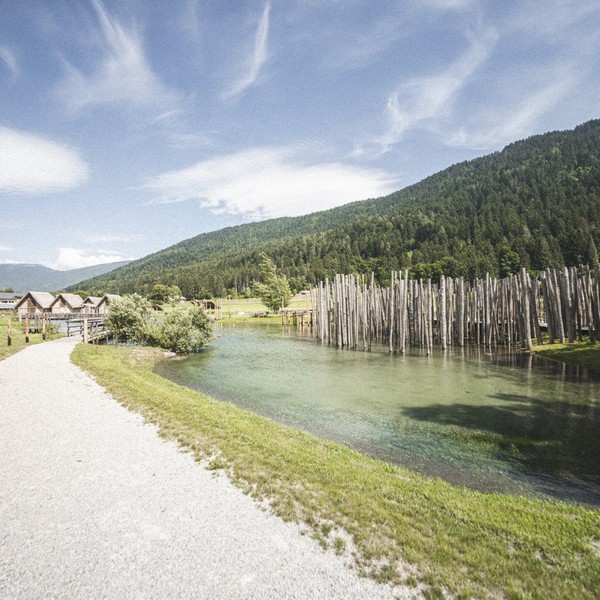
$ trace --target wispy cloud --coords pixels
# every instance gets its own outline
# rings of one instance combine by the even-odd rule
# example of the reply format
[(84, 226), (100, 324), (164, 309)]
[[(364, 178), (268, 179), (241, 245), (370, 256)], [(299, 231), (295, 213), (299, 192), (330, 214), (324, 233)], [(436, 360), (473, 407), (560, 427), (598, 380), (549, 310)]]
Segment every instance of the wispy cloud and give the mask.
[(400, 86), (398, 90), (389, 96), (384, 114), (387, 125), (387, 131), (375, 140), (380, 147), (382, 153), (388, 152), (395, 144), (401, 140), (407, 131), (418, 126), (422, 127), (442, 117), (450, 114), (458, 94), (468, 83), (476, 72), (487, 60), (497, 40), (497, 34), (490, 28), (477, 38), (473, 39), (469, 49), (443, 73), (435, 75), (415, 78)]
[(65, 79), (57, 86), (57, 93), (71, 111), (78, 111), (87, 107), (109, 103), (124, 103), (139, 107), (150, 107), (156, 109), (172, 108), (180, 99), (179, 95), (166, 87), (154, 73), (145, 55), (141, 36), (134, 30), (128, 30), (115, 18), (108, 13), (100, 0), (91, 0), (99, 23), (102, 43), (101, 59), (90, 72), (86, 73), (65, 61), (67, 73)]
[(211, 158), (184, 169), (163, 173), (148, 180), (143, 187), (156, 194), (156, 201), (165, 203), (195, 200), (216, 214), (234, 214), (253, 219), (300, 215), (341, 205), (352, 201), (385, 195), (397, 189), (397, 180), (381, 169), (358, 168), (337, 162), (312, 164), (302, 160), (297, 150), (291, 147), (280, 148), (254, 148), (238, 153)]
[(82, 239), (88, 243), (114, 243), (118, 242), (125, 243), (136, 241), (143, 239), (143, 235), (139, 234), (93, 234), (91, 235), (81, 235)]
[(61, 191), (74, 188), (84, 183), (88, 178), (89, 168), (76, 150), (64, 144), (26, 132), (19, 131), (0, 126), (0, 193), (16, 193), (35, 194)]
[[(468, 112), (463, 111), (460, 125), (440, 127), (440, 135), (447, 144), (480, 149), (493, 149), (548, 128), (545, 122), (548, 116), (554, 114), (560, 106), (566, 107), (561, 111), (564, 115), (572, 108), (576, 121), (598, 116), (597, 95), (584, 92), (600, 61), (596, 49), (600, 41), (600, 32), (597, 27), (600, 11), (598, 2), (550, 2), (542, 13), (537, 3), (526, 2), (508, 19), (501, 33), (503, 46), (518, 45), (523, 58), (519, 63), (497, 71), (494, 78), (487, 86), (486, 102), (469, 106)], [(545, 44), (545, 54), (542, 61), (535, 56), (541, 40)], [(572, 124), (567, 116), (565, 127)]]
[(22, 223), (18, 223), (14, 221), (13, 221), (4, 220), (0, 221), (0, 230), (16, 230), (24, 228)]
[(418, 0), (418, 3), (423, 7), (431, 7), (435, 8), (439, 10), (449, 10), (464, 9), (469, 7), (473, 5), (477, 0)]
[(58, 270), (69, 270), (127, 260), (134, 260), (122, 257), (119, 253), (99, 252), (92, 254), (80, 249), (67, 247), (58, 248), (58, 259), (54, 262), (44, 262), (44, 266)]
[(577, 86), (577, 74), (567, 67), (556, 72), (556, 77), (552, 77), (548, 82), (527, 93), (523, 92), (503, 106), (494, 106), (492, 110), (488, 108), (478, 111), (467, 121), (468, 125), (449, 132), (443, 137), (448, 145), (485, 149), (499, 148), (513, 141), (530, 135), (535, 128), (540, 118), (553, 108), (563, 102), (565, 98)]
[(19, 69), (17, 60), (16, 56), (13, 51), (9, 48), (5, 46), (0, 46), (0, 61), (2, 61), (7, 69), (11, 72), (12, 75), (16, 77), (19, 73)]
[(254, 49), (248, 64), (246, 66), (244, 75), (234, 83), (232, 87), (224, 94), (224, 98), (227, 99), (237, 96), (254, 84), (258, 77), (261, 69), (268, 57), (267, 46), (269, 27), (271, 3), (267, 2), (264, 7), (257, 29), (255, 36)]
[(0, 252), (6, 252), (13, 251), (14, 249), (13, 247), (2, 245), (0, 245)]

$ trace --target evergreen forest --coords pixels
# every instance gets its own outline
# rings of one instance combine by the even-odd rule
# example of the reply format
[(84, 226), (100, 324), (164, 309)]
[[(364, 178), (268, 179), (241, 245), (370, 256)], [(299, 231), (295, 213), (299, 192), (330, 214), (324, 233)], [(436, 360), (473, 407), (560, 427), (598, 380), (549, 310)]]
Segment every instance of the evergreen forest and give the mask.
[(259, 277), (260, 254), (264, 252), (275, 262), (278, 273), (287, 277), (294, 292), (339, 273), (375, 274), (378, 283), (388, 284), (391, 270), (408, 270), (413, 277), (438, 278), (440, 274), (471, 279), (485, 275), (504, 276), (524, 266), (533, 272), (548, 267), (574, 266), (598, 261), (597, 247), (600, 242), (600, 120), (592, 120), (571, 130), (543, 134), (510, 144), (501, 151), (455, 165), (388, 196), (356, 202), (333, 209), (299, 217), (275, 219), (232, 227), (196, 236), (106, 274), (70, 287), (90, 293), (149, 293), (156, 284), (176, 285), (187, 298), (204, 298), (248, 294)]

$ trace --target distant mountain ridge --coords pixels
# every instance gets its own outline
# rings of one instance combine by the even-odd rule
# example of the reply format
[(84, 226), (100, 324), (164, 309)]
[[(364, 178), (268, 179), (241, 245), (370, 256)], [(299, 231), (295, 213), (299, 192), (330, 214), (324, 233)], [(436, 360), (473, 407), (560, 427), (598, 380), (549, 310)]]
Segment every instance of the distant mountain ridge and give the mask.
[(301, 289), (340, 272), (374, 274), (378, 281), (385, 284), (391, 270), (409, 269), (414, 277), (434, 277), (440, 274), (471, 279), (489, 274), (503, 276), (523, 266), (534, 270), (597, 262), (600, 239), (600, 120), (592, 120), (571, 130), (549, 132), (509, 144), (501, 151), (454, 165), (404, 189), (384, 197), (351, 203), (329, 210), (298, 217), (282, 218), (242, 225), (200, 235), (133, 262), (115, 271), (78, 284), (82, 289), (122, 293), (134, 292), (147, 293), (155, 283), (178, 285), (186, 297), (221, 296), (242, 291), (258, 278), (259, 252), (265, 252), (274, 259), (280, 272), (288, 276), (294, 289)]
[(120, 261), (65, 271), (58, 271), (39, 264), (27, 264), (23, 263), (11, 264), (0, 264), (0, 289), (11, 288), (15, 291), (25, 292), (30, 291), (40, 291), (49, 292), (64, 289), (84, 279), (99, 276), (118, 268), (126, 265), (131, 261)]

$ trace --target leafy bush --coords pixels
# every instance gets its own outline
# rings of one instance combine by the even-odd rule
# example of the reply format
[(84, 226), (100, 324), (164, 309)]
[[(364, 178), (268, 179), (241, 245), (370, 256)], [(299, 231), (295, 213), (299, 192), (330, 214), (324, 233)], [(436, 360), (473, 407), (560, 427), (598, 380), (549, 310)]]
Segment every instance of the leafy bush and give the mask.
[(152, 306), (148, 300), (137, 294), (132, 294), (111, 302), (106, 321), (107, 326), (113, 333), (117, 341), (124, 342), (129, 341), (142, 344), (149, 343), (155, 335), (156, 326), (153, 316)]
[(195, 306), (179, 306), (167, 315), (159, 328), (157, 341), (159, 346), (174, 352), (183, 353), (197, 352), (212, 338), (212, 333), (210, 321), (202, 308)]
[(133, 294), (113, 302), (110, 306), (107, 318), (107, 326), (113, 333), (118, 342), (131, 342), (159, 347), (180, 353), (198, 352), (212, 337), (212, 331), (209, 318), (201, 307), (193, 306), (178, 306), (164, 317), (163, 321), (159, 322), (154, 315), (150, 302), (137, 294)]

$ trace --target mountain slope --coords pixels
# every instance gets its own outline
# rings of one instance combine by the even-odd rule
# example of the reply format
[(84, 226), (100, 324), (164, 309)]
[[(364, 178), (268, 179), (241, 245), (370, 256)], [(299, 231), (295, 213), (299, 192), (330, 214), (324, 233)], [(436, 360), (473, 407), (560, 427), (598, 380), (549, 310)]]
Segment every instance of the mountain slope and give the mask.
[(146, 291), (155, 283), (177, 284), (187, 296), (207, 296), (242, 290), (257, 277), (257, 257), (261, 250), (270, 254), (297, 289), (338, 272), (373, 272), (384, 282), (391, 269), (410, 268), (416, 276), (434, 276), (443, 270), (447, 275), (471, 277), (488, 273), (504, 275), (522, 265), (536, 270), (547, 266), (570, 265), (597, 260), (596, 245), (600, 243), (600, 120), (593, 120), (570, 131), (548, 133), (510, 144), (502, 151), (452, 166), (416, 184), (382, 198), (357, 202), (330, 210), (299, 217), (277, 219), (230, 228), (197, 236), (130, 264), (109, 274), (80, 284), (85, 288), (119, 292)]
[(53, 291), (63, 289), (84, 279), (98, 276), (125, 265), (130, 261), (123, 261), (114, 263), (105, 264), (65, 271), (59, 271), (37, 264), (0, 264), (0, 290), (9, 287), (16, 291)]

